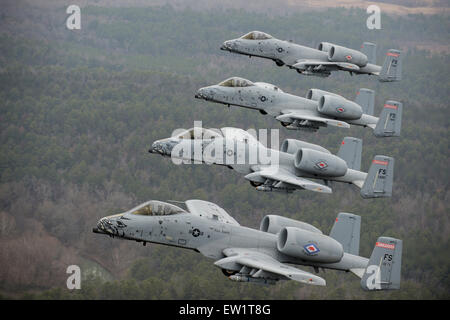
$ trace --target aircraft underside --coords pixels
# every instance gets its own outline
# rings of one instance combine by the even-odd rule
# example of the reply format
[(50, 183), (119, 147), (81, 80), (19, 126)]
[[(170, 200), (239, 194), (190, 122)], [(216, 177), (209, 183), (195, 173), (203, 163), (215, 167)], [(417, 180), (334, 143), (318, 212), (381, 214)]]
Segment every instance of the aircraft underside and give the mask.
[(315, 122), (308, 120), (294, 120), (294, 121), (290, 123), (282, 122), (281, 123), (286, 129), (295, 130), (301, 130), (311, 132), (316, 132), (321, 127), (325, 127), (328, 125), (316, 122)]

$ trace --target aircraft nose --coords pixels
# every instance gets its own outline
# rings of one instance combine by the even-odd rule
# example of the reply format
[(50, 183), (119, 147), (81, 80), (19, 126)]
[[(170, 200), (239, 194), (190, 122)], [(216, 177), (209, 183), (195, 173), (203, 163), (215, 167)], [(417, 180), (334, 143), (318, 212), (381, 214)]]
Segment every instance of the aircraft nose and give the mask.
[(163, 156), (170, 156), (173, 148), (178, 142), (173, 140), (173, 139), (168, 138), (168, 139), (159, 140), (154, 142), (149, 150), (149, 153), (153, 153), (162, 155)]
[(154, 141), (152, 145), (150, 149), (149, 148), (149, 153), (163, 154), (163, 152), (162, 145), (160, 141)]
[(205, 88), (201, 88), (196, 92), (195, 97), (195, 98), (208, 100), (209, 99), (214, 95), (214, 91), (212, 88), (208, 87), (203, 87)]
[(204, 88), (199, 88), (201, 89), (198, 89), (195, 95), (195, 98), (200, 98), (198, 99), (204, 98)]
[(100, 219), (97, 223), (96, 227), (92, 228), (94, 233), (105, 234), (111, 236), (117, 236), (122, 235), (123, 237), (123, 230), (127, 225), (123, 222), (121, 220), (122, 215), (123, 217), (123, 213), (119, 214), (116, 214), (109, 216), (104, 217)]
[(104, 218), (103, 218), (99, 220), (95, 228), (93, 228), (93, 232), (95, 233), (108, 234), (109, 226), (110, 223), (109, 223), (108, 219)]
[(231, 50), (233, 46), (233, 42), (232, 40), (228, 40), (224, 42), (220, 48), (222, 50)]

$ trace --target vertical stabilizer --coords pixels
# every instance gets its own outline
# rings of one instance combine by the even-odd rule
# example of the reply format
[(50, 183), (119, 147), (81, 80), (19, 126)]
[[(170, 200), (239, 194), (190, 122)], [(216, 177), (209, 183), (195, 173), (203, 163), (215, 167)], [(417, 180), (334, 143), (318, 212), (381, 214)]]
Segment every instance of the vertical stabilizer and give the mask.
[(389, 157), (381, 155), (377, 155), (372, 162), (365, 180), (360, 192), (361, 196), (364, 198), (370, 198), (391, 197), (392, 193), (393, 186), (394, 164), (394, 158)]
[(364, 114), (371, 115), (375, 114), (374, 113), (375, 93), (373, 90), (362, 88), (357, 92), (354, 102), (361, 106)]
[(374, 135), (377, 137), (385, 137), (400, 136), (402, 121), (402, 111), (403, 105), (399, 102), (390, 100), (385, 102), (384, 106), (374, 130)]
[(361, 287), (365, 290), (387, 290), (400, 289), (402, 254), (402, 240), (388, 237), (379, 237), (377, 241), (361, 280)]
[(349, 137), (345, 137), (341, 144), (340, 148), (338, 152), (337, 156), (346, 161), (348, 168), (359, 171), (361, 167), (362, 142), (362, 140), (357, 138)]
[(401, 52), (398, 50), (390, 49), (387, 53), (385, 60), (379, 75), (379, 81), (383, 82), (400, 81), (402, 78), (402, 59)]
[(361, 222), (361, 217), (350, 213), (339, 213), (333, 226), (330, 233), (330, 237), (341, 243), (345, 252), (355, 255), (359, 255), (360, 232)]
[(360, 51), (367, 56), (368, 59), (368, 63), (375, 64), (376, 64), (376, 44), (369, 42), (364, 42), (361, 46), (361, 47)]

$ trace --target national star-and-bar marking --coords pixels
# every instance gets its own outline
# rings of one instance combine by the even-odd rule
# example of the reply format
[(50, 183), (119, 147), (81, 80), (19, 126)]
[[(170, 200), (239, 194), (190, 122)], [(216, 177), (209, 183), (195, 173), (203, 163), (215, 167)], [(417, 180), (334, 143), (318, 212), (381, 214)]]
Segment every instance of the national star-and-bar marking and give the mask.
[(307, 252), (307, 253), (311, 254), (318, 253), (320, 251), (317, 246), (313, 243), (312, 243), (305, 245), (304, 248)]

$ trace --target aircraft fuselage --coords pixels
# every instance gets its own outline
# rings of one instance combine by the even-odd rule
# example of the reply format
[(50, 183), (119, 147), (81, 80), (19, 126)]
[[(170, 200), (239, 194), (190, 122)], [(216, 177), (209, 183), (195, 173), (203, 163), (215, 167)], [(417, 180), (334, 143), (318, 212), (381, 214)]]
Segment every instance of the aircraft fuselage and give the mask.
[[(102, 218), (94, 229), (95, 233), (105, 234), (115, 238), (130, 240), (145, 243), (154, 243), (194, 250), (209, 258), (216, 260), (225, 257), (223, 251), (230, 248), (251, 249), (268, 255), (281, 262), (307, 266), (320, 267), (347, 271), (353, 268), (363, 268), (367, 266), (368, 259), (366, 258), (345, 253), (339, 261), (334, 263), (320, 263), (297, 258), (286, 255), (277, 250), (277, 243), (278, 235), (238, 225), (231, 224), (187, 213), (165, 216), (141, 216), (125, 212), (127, 213)], [(307, 234), (312, 232), (304, 230)]]

